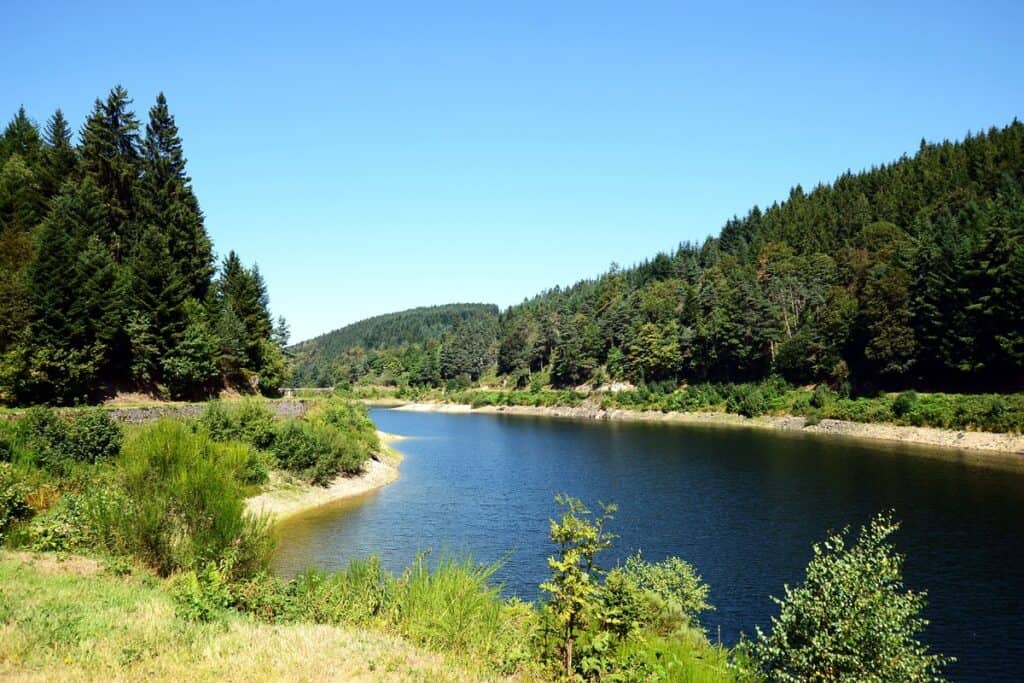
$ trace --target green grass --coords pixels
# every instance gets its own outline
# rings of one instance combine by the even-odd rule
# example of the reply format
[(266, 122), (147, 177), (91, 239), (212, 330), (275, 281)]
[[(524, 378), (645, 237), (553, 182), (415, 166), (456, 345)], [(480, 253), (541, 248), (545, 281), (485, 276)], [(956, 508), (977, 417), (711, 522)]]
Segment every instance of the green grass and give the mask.
[(239, 681), (266, 680), (317, 680), (460, 681), (497, 679), (466, 658), (434, 654), (379, 630), (310, 624), (264, 625), (229, 610), (218, 620), (203, 624), (178, 617), (166, 583), (136, 569), (122, 576), (123, 568), (74, 557), (34, 556), (0, 551), (0, 679), (74, 681), (78, 680)]

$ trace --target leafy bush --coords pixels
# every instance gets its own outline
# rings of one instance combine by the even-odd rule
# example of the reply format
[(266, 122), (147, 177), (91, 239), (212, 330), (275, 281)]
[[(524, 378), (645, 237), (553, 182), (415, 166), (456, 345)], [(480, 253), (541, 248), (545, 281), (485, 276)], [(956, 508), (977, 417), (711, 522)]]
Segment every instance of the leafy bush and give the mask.
[(735, 385), (727, 398), (726, 405), (727, 412), (741, 415), (747, 417), (755, 417), (767, 413), (768, 406), (764, 394), (756, 385), (742, 384)]
[(834, 393), (824, 384), (819, 384), (814, 389), (810, 399), (810, 406), (817, 409), (822, 409), (832, 401), (834, 397)]
[(237, 474), (245, 468), (236, 451), (220, 447), (203, 434), (195, 434), (180, 422), (165, 419), (142, 428), (125, 443), (120, 461), (123, 491), (130, 502), (127, 512), (116, 522), (128, 551), (165, 575), (178, 570), (195, 569), (220, 560), (230, 551), (233, 556), (232, 570), (244, 577), (266, 565), (272, 545), (268, 522), (246, 514), (243, 493)]
[(294, 420), (283, 423), (278, 430), (273, 448), (278, 464), (283, 468), (306, 478), (316, 484), (325, 486), (341, 472), (356, 473), (361, 471), (368, 454), (354, 437), (323, 424)]
[(774, 599), (780, 607), (780, 616), (772, 618), (772, 632), (766, 635), (758, 627), (756, 640), (743, 646), (756, 668), (770, 680), (791, 681), (877, 681), (881, 682), (924, 681), (941, 681), (941, 668), (952, 659), (931, 653), (915, 637), (928, 623), (918, 615), (925, 605), (924, 594), (903, 590), (901, 558), (886, 540), (899, 527), (888, 514), (874, 518), (851, 545), (848, 540), (849, 529), (831, 536), (822, 544), (815, 544), (804, 583), (795, 588), (785, 587), (785, 599)]
[(79, 490), (56, 494), (56, 498), (22, 530), (18, 542), (40, 552), (57, 552), (106, 550), (118, 553), (123, 545), (119, 532), (120, 519), (127, 512), (128, 502), (120, 488), (111, 482), (106, 474), (96, 477)]
[(225, 401), (217, 400), (209, 402), (197, 421), (215, 441), (244, 441), (262, 450), (271, 447), (275, 434), (275, 426), (274, 415), (265, 402), (256, 398), (247, 398), (235, 401)]
[(910, 389), (899, 394), (893, 402), (891, 410), (897, 418), (903, 418), (910, 414), (916, 406), (918, 399), (917, 393)]
[(329, 574), (315, 569), (310, 569), (296, 578), (289, 587), (291, 602), (287, 609), (291, 619), (312, 621), (316, 623), (340, 624), (345, 623), (363, 624), (381, 616), (388, 605), (389, 578), (382, 568), (379, 559), (374, 556), (364, 560), (352, 560), (344, 571)]
[(29, 487), (24, 484), (11, 464), (4, 462), (0, 464), (0, 541), (4, 540), (3, 535), (8, 526), (14, 522), (29, 517), (31, 510), (25, 500), (30, 491)]
[(14, 459), (25, 464), (38, 466), (53, 472), (63, 472), (68, 452), (68, 425), (52, 408), (37, 406), (28, 409), (16, 424), (13, 443)]
[(205, 622), (215, 621), (223, 616), (225, 610), (232, 605), (233, 600), (226, 574), (216, 563), (209, 562), (198, 572), (194, 570), (176, 576), (171, 585), (171, 594), (177, 615), (182, 618), (190, 621)]
[(64, 443), (64, 449), (67, 456), (79, 462), (92, 463), (117, 456), (120, 451), (123, 439), (121, 427), (107, 410), (100, 408), (92, 408), (79, 413), (68, 426)]
[(644, 561), (641, 554), (637, 553), (626, 560), (623, 569), (624, 577), (645, 594), (647, 604), (644, 613), (644, 622), (659, 634), (670, 634), (684, 627), (699, 627), (698, 614), (714, 608), (707, 602), (710, 587), (704, 583), (691, 565), (677, 557), (670, 557), (658, 563), (652, 564)]

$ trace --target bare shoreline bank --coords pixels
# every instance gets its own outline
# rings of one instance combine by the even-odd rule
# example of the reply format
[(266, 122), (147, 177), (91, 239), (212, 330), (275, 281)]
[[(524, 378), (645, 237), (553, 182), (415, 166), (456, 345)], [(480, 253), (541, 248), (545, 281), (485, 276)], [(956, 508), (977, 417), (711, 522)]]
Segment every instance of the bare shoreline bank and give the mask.
[(367, 462), (364, 473), (354, 476), (341, 475), (334, 479), (329, 486), (323, 487), (289, 480), (279, 472), (272, 472), (270, 482), (263, 492), (246, 500), (247, 511), (256, 515), (266, 515), (278, 521), (323, 505), (369, 493), (393, 482), (399, 478), (399, 466), (403, 458), (402, 454), (389, 446), (405, 437), (378, 431), (381, 444), (381, 452)]
[(862, 423), (830, 419), (824, 419), (817, 425), (805, 425), (805, 418), (794, 416), (766, 416), (748, 418), (732, 414), (712, 412), (682, 412), (638, 411), (589, 407), (482, 406), (474, 409), (471, 405), (428, 402), (415, 402), (396, 407), (396, 410), (418, 412), (470, 413), (539, 416), (575, 419), (672, 423), (765, 429), (919, 445), (938, 448), (969, 451), (979, 456), (983, 452), (1017, 456), (1024, 455), (1024, 435), (1015, 434), (948, 430), (928, 427), (917, 427), (878, 423)]

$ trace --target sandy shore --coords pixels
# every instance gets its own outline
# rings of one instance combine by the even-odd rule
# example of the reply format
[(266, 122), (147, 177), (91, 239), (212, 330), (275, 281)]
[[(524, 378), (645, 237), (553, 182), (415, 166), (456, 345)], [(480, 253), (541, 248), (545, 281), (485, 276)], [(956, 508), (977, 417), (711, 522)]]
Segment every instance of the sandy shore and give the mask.
[(247, 511), (257, 514), (266, 514), (278, 520), (328, 503), (363, 494), (382, 487), (396, 480), (399, 475), (399, 465), (403, 456), (389, 445), (400, 440), (404, 437), (377, 431), (383, 449), (376, 457), (368, 461), (363, 473), (356, 476), (339, 476), (327, 487), (315, 486), (291, 480), (281, 472), (271, 472), (270, 481), (263, 492), (246, 500)]
[(814, 426), (806, 426), (804, 417), (784, 416), (768, 416), (749, 418), (731, 414), (706, 412), (686, 413), (681, 412), (637, 411), (618, 409), (607, 410), (591, 407), (486, 406), (477, 408), (461, 404), (429, 403), (410, 403), (396, 409), (417, 412), (471, 413), (544, 416), (579, 419), (637, 421), (732, 426), (832, 435), (854, 438), (923, 445), (932, 447), (1024, 455), (1024, 435), (951, 430), (923, 427), (904, 426), (880, 423), (863, 423), (826, 419)]

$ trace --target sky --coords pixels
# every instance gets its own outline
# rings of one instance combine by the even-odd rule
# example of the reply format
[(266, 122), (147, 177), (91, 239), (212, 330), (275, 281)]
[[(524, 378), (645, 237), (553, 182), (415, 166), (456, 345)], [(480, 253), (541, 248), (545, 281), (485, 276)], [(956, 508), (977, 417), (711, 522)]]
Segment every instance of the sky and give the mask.
[(5, 67), (0, 75), (0, 116), (11, 117), (21, 104), (41, 125), (58, 106), (78, 129), (96, 98), (123, 83), (142, 118), (162, 90), (180, 128), (191, 177), (219, 256), (234, 248), (246, 262), (257, 263), (267, 282), (274, 314), (286, 316), (295, 342), (370, 316), (418, 306), (457, 302), (493, 302), (504, 308), (548, 288), (601, 274), (613, 261), (625, 266), (718, 232), (728, 217), (784, 199), (798, 182), (805, 188), (915, 152), (921, 140), (953, 139), (1024, 116), (1024, 3), (776, 3), (588, 2), (447, 3), (443, 2), (204, 3), (13, 3), (3, 10)]

